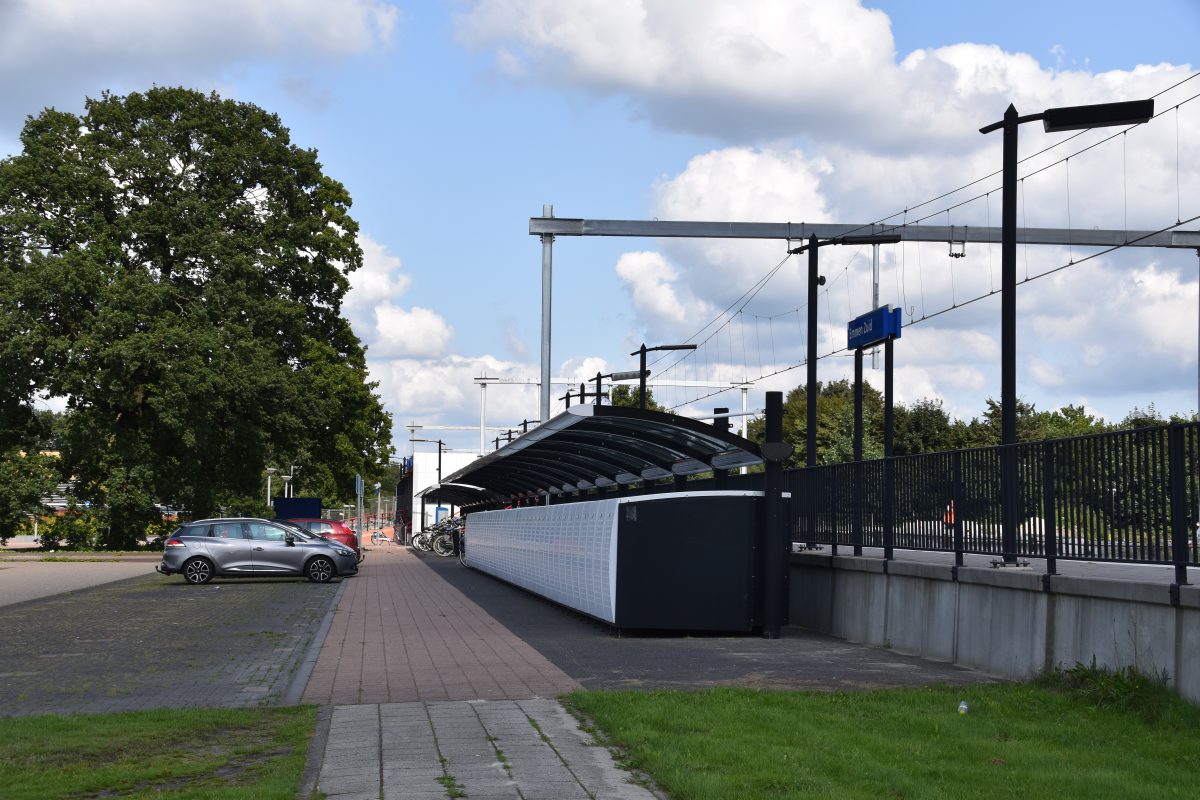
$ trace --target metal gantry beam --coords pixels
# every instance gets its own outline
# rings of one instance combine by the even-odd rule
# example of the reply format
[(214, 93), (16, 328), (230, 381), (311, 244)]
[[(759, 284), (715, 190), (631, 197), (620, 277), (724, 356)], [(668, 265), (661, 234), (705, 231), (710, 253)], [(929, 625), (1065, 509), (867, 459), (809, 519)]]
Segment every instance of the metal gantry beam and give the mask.
[[(604, 220), (544, 217), (530, 217), (529, 234), (540, 236), (593, 236), (671, 238), (706, 238), (804, 240), (813, 237), (824, 240), (846, 237), (899, 236), (902, 241), (925, 242), (943, 242), (1002, 243), (1001, 227), (966, 226), (904, 225), (870, 223), (856, 224), (764, 223), (706, 221)], [(1149, 231), (1075, 228), (1018, 228), (1016, 236), (1017, 244), (1111, 247), (1126, 245), (1139, 247), (1200, 248), (1200, 231), (1173, 230), (1162, 232)]]
[[(543, 380), (540, 414), (544, 420), (549, 415), (550, 326), (552, 255), (553, 242), (556, 236), (591, 236), (667, 238), (707, 238), (829, 241), (850, 237), (857, 239), (883, 237), (915, 242), (983, 243), (1004, 244), (1003, 227), (969, 226), (901, 225), (876, 223), (850, 224), (769, 223), (712, 221), (605, 220), (553, 217), (553, 205), (543, 205), (543, 217), (530, 217), (529, 234), (540, 237), (542, 245), (542, 314), (541, 369)], [(1157, 231), (1074, 228), (1018, 228), (1015, 237), (1015, 244), (1056, 245), (1105, 248), (1125, 246), (1167, 248), (1200, 248), (1200, 231), (1171, 230)]]
[[(880, 237), (902, 242), (995, 243), (1011, 249), (1017, 244), (1054, 245), (1107, 248), (1126, 246), (1140, 247), (1200, 249), (1200, 231), (1173, 230), (1157, 231), (1074, 228), (1020, 228), (1004, 236), (1004, 227), (966, 226), (901, 225), (877, 223), (851, 224), (768, 223), (711, 221), (601, 220), (553, 217), (553, 205), (543, 205), (543, 217), (530, 217), (529, 234), (540, 237), (543, 246), (542, 373), (548, 383), (550, 356), (550, 275), (552, 267), (552, 244), (556, 236), (586, 236), (680, 238), (772, 239), (788, 242), (808, 240), (810, 248), (810, 301), (816, 290), (812, 285), (817, 242), (836, 243), (842, 239), (867, 240)], [(809, 387), (815, 383), (814, 338), (810, 321), (809, 362)], [(542, 417), (547, 418), (549, 406), (549, 387), (543, 385)], [(809, 302), (810, 318), (815, 312), (815, 303)], [(1013, 290), (1003, 292), (1011, 304)], [(809, 409), (810, 437), (813, 425)]]

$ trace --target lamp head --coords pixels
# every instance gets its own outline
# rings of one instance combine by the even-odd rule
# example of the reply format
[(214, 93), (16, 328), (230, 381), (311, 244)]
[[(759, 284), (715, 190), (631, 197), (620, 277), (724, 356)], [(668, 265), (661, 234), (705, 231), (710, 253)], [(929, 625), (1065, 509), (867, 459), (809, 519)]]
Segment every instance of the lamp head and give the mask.
[(1154, 116), (1154, 99), (1046, 109), (1042, 117), (1045, 132), (1055, 132), (1086, 129), (1090, 128), (1144, 123)]

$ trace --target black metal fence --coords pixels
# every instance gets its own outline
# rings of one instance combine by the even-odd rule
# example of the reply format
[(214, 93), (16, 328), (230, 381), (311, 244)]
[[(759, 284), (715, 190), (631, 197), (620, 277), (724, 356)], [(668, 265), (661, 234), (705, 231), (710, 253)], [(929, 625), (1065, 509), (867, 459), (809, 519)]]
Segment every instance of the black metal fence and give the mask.
[[(791, 498), (793, 542), (853, 547), (882, 547), (889, 559), (894, 548), (953, 551), (961, 565), (963, 553), (1046, 558), (1048, 572), (1055, 573), (1057, 558), (1176, 565), (1176, 583), (1186, 583), (1186, 567), (1196, 565), (1200, 556), (1197, 516), (1200, 498), (1200, 423), (1189, 423), (1046, 441), (790, 470), (785, 475)], [(1006, 537), (1005, 516), (1011, 521)]]

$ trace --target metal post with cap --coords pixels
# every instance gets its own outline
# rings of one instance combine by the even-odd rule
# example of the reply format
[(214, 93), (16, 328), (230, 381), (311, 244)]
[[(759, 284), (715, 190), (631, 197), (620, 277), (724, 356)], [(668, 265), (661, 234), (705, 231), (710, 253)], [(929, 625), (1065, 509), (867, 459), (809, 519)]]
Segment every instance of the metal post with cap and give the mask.
[(1016, 382), (1016, 258), (1018, 127), (1022, 123), (1041, 120), (1046, 133), (1122, 125), (1140, 124), (1152, 118), (1154, 113), (1154, 99), (1054, 108), (1021, 117), (1011, 103), (1006, 110), (1002, 120), (979, 129), (982, 134), (1003, 130), (1002, 152), (1001, 293), (1001, 445), (1006, 446), (1002, 453), (1002, 550), (1004, 564), (1016, 563), (1017, 537), (1017, 506), (1016, 493), (1018, 489), (1015, 446), (1017, 442), (1016, 415), (1017, 405)]
[(682, 350), (696, 350), (699, 345), (693, 344), (660, 345), (648, 348), (644, 342), (639, 349), (629, 355), (640, 355), (639, 383), (639, 409), (646, 410), (646, 378), (649, 374), (645, 357), (648, 352)]
[(764, 549), (762, 594), (763, 606), (762, 629), (764, 638), (775, 639), (781, 637), (781, 628), (785, 621), (788, 598), (787, 585), (791, 544), (784, 512), (783, 489), (783, 463), (793, 453), (793, 446), (783, 440), (782, 392), (770, 391), (765, 395), (765, 442), (761, 447), (764, 463), (764, 517), (763, 543)]

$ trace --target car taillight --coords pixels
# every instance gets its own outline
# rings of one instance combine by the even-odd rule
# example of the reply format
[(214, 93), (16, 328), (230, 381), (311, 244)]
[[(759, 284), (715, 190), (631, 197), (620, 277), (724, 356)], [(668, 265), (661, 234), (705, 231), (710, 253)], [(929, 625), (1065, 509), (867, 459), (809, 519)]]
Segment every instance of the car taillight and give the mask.
[(186, 547), (184, 542), (177, 538), (169, 538), (165, 543), (165, 547)]

